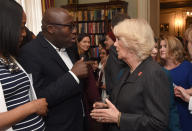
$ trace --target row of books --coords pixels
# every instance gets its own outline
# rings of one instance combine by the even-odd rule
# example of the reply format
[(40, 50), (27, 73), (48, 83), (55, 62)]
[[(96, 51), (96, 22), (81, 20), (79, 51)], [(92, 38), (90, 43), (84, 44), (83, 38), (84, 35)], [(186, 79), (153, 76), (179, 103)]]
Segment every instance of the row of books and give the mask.
[(93, 21), (96, 20), (94, 21), (99, 20), (104, 20), (105, 18), (105, 12), (102, 8), (102, 10), (86, 11), (78, 11), (77, 14), (78, 21)]
[(93, 34), (95, 35), (90, 35), (91, 40), (90, 45), (91, 43), (91, 47), (93, 47), (98, 46), (100, 42), (104, 39), (104, 35), (100, 34), (97, 35)]
[(113, 16), (114, 16), (116, 12), (123, 12), (125, 11), (121, 8), (114, 8), (116, 9), (112, 9), (107, 12), (107, 16), (108, 20), (111, 20)]
[(89, 23), (91, 22), (87, 23), (78, 23), (78, 33), (105, 33), (105, 25), (104, 21), (102, 22), (95, 22)]
[(123, 12), (123, 9), (121, 8), (112, 8), (114, 9), (104, 10), (105, 9), (99, 10), (80, 10), (76, 12), (70, 12), (70, 16), (71, 14), (74, 18), (74, 21), (78, 20), (79, 21), (92, 21), (105, 20), (105, 16), (109, 19), (107, 20), (111, 20), (115, 13), (118, 12)]
[(89, 52), (91, 57), (94, 58), (98, 58), (99, 56), (99, 48), (97, 47), (93, 47), (89, 50), (91, 51)]

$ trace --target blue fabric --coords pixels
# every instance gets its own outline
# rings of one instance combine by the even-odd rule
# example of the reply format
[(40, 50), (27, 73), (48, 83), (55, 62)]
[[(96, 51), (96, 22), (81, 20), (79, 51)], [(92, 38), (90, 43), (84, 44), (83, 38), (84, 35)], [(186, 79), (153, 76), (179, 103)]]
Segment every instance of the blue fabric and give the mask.
[[(170, 74), (175, 85), (180, 86), (181, 86), (186, 89), (188, 89), (192, 87), (192, 64), (190, 62), (186, 61), (184, 61), (177, 67), (171, 70), (170, 69)], [(185, 102), (179, 98), (176, 98), (176, 104), (178, 109), (180, 121), (181, 126), (182, 130), (183, 131), (192, 131), (192, 116), (189, 111), (188, 108), (188, 103)]]
[(124, 68), (120, 70), (117, 76), (117, 79), (115, 80), (119, 81), (124, 72), (126, 68)]
[(170, 110), (169, 127), (168, 131), (181, 131), (180, 123), (179, 118), (178, 111), (174, 98), (173, 82), (170, 75), (169, 71), (164, 68), (163, 68), (168, 77), (170, 84), (169, 88), (170, 86)]

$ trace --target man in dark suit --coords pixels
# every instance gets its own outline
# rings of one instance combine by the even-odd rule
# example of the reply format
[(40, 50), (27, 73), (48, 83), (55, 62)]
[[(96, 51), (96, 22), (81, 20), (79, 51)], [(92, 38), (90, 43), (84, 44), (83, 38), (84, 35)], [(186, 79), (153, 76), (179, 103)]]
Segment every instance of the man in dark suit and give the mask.
[(48, 113), (46, 119), (46, 131), (84, 131), (83, 123), (83, 119), (84, 114), (82, 102), (81, 97), (81, 92), (82, 92), (80, 79), (86, 77), (88, 73), (87, 63), (85, 63), (82, 59), (76, 62), (74, 55), (75, 53), (70, 49), (76, 41), (76, 30), (73, 22), (73, 18), (69, 15), (68, 11), (62, 8), (51, 8), (46, 11), (43, 17), (42, 22), (42, 31), (38, 34), (37, 38), (22, 47), (18, 60), (21, 63), (28, 73), (32, 73), (34, 83), (33, 84), (38, 98), (46, 98), (48, 103)]

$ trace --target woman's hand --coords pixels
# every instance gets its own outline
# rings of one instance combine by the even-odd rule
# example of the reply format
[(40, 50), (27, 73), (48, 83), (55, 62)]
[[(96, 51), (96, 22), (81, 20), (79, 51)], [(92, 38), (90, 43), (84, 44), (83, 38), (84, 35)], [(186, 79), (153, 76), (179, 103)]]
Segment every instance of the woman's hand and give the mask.
[(108, 108), (108, 105), (102, 102), (95, 102), (93, 105), (94, 110), (95, 109), (99, 109)]
[[(91, 112), (90, 114), (92, 118), (99, 122), (108, 123), (118, 123), (118, 117), (120, 112), (118, 110), (108, 99), (104, 100), (106, 101), (106, 104), (102, 103), (102, 104), (98, 102), (94, 104), (94, 108)], [(98, 107), (109, 107), (106, 109), (98, 109)]]
[(47, 109), (48, 104), (49, 103), (47, 103), (45, 98), (41, 98), (41, 99), (34, 100), (32, 101), (33, 105), (33, 109), (35, 110), (35, 114), (36, 113), (39, 115), (45, 116), (47, 114), (48, 108)]
[(185, 89), (187, 94), (191, 96), (192, 94), (192, 88), (188, 88), (190, 89)]
[(187, 92), (186, 89), (182, 88), (184, 87), (179, 86), (175, 86), (174, 91), (175, 96), (180, 98), (186, 102), (189, 102), (190, 96)]

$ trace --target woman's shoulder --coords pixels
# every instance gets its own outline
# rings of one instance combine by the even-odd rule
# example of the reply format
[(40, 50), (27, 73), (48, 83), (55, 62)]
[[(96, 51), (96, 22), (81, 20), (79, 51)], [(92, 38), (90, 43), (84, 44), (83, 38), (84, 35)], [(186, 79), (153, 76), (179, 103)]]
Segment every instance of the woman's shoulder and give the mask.
[(150, 60), (147, 65), (148, 70), (151, 71), (155, 71), (160, 70), (158, 71), (163, 71), (162, 67), (159, 65), (160, 64), (153, 60)]
[(182, 62), (179, 67), (180, 68), (183, 70), (191, 70), (192, 72), (192, 63), (188, 61), (187, 62), (186, 60)]
[(166, 75), (166, 72), (158, 63), (151, 59), (150, 59), (146, 61), (143, 67), (145, 68), (141, 69), (144, 71), (147, 76), (153, 76), (158, 74), (162, 74)]
[(187, 66), (191, 66), (192, 68), (192, 63), (186, 60), (182, 62), (181, 65)]

